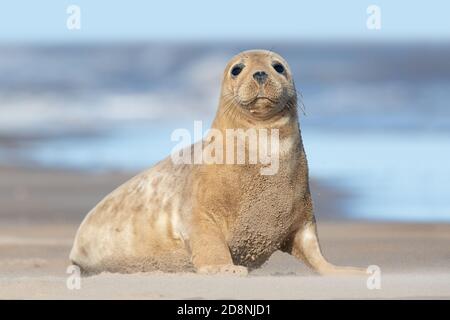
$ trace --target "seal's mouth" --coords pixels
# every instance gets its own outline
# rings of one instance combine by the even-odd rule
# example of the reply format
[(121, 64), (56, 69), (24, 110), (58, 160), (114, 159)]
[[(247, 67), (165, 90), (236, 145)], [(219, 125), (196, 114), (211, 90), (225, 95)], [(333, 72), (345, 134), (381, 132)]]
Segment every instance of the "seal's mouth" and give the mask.
[(252, 106), (256, 107), (257, 104), (262, 103), (277, 105), (278, 101), (272, 98), (265, 96), (263, 96), (259, 95), (254, 98), (250, 100), (246, 101), (241, 101), (240, 103), (242, 106), (249, 107), (250, 110)]
[(264, 95), (259, 94), (252, 98), (253, 99), (241, 100), (235, 96), (235, 100), (236, 104), (244, 115), (253, 119), (265, 121), (271, 119), (289, 108), (289, 104), (284, 102), (283, 97), (279, 97), (275, 98)]
[(278, 102), (274, 100), (267, 97), (258, 97), (254, 99), (253, 100), (251, 104), (247, 106), (248, 111), (253, 114), (265, 113), (266, 112), (272, 109), (276, 106)]
[(274, 99), (270, 98), (266, 96), (257, 96), (253, 101), (255, 102), (259, 100), (267, 100), (273, 103), (277, 103), (278, 101)]
[(247, 113), (253, 117), (264, 120), (265, 119), (269, 119), (280, 111), (279, 105), (279, 101), (269, 97), (265, 96), (258, 96), (243, 104), (241, 104), (242, 109)]

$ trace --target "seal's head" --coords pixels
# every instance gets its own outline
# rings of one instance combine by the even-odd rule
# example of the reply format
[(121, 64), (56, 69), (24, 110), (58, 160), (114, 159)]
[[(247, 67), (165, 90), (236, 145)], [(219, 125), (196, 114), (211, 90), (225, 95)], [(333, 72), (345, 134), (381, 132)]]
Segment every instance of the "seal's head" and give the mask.
[(233, 114), (237, 112), (241, 115), (257, 120), (266, 120), (270, 119), (284, 111), (294, 110), (296, 107), (297, 100), (296, 92), (290, 69), (286, 61), (279, 55), (273, 52), (264, 50), (252, 50), (242, 52), (231, 59), (225, 70), (222, 85), (221, 102), (225, 112), (232, 108), (236, 109)]

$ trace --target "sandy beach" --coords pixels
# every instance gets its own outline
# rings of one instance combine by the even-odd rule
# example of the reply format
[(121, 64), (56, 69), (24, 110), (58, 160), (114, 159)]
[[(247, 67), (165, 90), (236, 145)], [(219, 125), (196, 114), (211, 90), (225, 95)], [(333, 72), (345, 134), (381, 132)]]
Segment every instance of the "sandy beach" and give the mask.
[[(160, 306), (164, 299), (450, 299), (450, 18), (450, 2), (418, 2), (406, 7), (398, 2), (267, 1), (255, 3), (231, 0), (222, 3), (166, 2), (109, 2), (107, 9), (101, 1), (58, 2), (54, 1), (29, 1), (26, 12), (21, 1), (6, 1), (1, 5), (0, 52), (0, 300), (91, 299), (155, 299)], [(369, 272), (360, 276), (320, 276), (286, 252), (276, 251), (260, 268), (250, 271), (247, 277), (196, 274), (191, 270), (178, 273), (153, 272), (132, 274), (104, 273), (79, 278), (69, 258), (77, 230), (88, 212), (116, 188), (169, 155), (179, 155), (182, 163), (247, 163), (243, 168), (219, 168), (218, 172), (197, 172), (191, 185), (198, 191), (192, 206), (206, 208), (191, 227), (179, 217), (188, 196), (176, 197), (184, 171), (179, 168), (176, 179), (166, 179), (159, 168), (149, 184), (141, 179), (132, 190), (125, 188), (126, 193), (153, 197), (147, 201), (105, 201), (101, 208), (116, 217), (101, 213), (89, 223), (88, 236), (78, 242), (80, 258), (86, 252), (91, 261), (109, 255), (110, 244), (117, 240), (125, 249), (110, 251), (122, 262), (129, 259), (127, 245), (143, 255), (138, 266), (157, 265), (157, 259), (145, 258), (150, 241), (153, 255), (175, 247), (169, 237), (185, 240), (191, 232), (214, 232), (209, 221), (218, 222), (235, 231), (229, 238), (229, 248), (244, 259), (259, 262), (258, 257), (281, 244), (298, 217), (288, 215), (311, 209), (305, 186), (307, 172), (321, 250), (330, 264), (366, 268)], [(210, 253), (223, 247), (211, 237), (199, 237), (189, 247), (206, 246), (195, 251), (199, 261), (226, 257)], [(300, 251), (318, 268), (317, 247), (311, 232), (303, 232)], [(204, 152), (191, 155), (177, 150), (202, 141)], [(163, 208), (164, 216), (138, 216), (153, 205)], [(252, 163), (264, 168), (259, 173), (279, 176), (254, 178)], [(145, 237), (152, 233), (158, 238), (165, 234), (169, 241), (157, 242)], [(157, 232), (138, 231), (150, 221)], [(119, 270), (112, 258), (108, 270)], [(89, 240), (98, 250), (89, 250)], [(250, 244), (252, 250), (240, 250)], [(308, 256), (308, 248), (317, 252)]]
[(381, 268), (381, 288), (372, 290), (367, 289), (366, 277), (321, 277), (311, 273), (303, 264), (286, 254), (277, 251), (262, 268), (253, 271), (245, 278), (214, 276), (200, 276), (192, 273), (178, 274), (166, 274), (158, 273), (123, 275), (106, 273), (82, 279), (80, 290), (69, 290), (66, 285), (68, 277), (66, 270), (69, 265), (68, 256), (77, 227), (88, 210), (115, 187), (129, 178), (134, 173), (84, 173), (59, 170), (41, 170), (10, 167), (0, 167), (0, 298), (5, 299), (214, 299), (222, 298), (241, 299), (338, 299), (353, 298), (360, 299), (373, 298), (406, 299), (425, 298), (450, 299), (450, 224), (436, 224), (378, 223), (361, 221), (350, 221), (343, 216), (338, 200), (342, 198), (338, 191), (313, 183), (316, 202), (319, 233), (325, 255), (334, 263), (360, 266), (377, 265)]

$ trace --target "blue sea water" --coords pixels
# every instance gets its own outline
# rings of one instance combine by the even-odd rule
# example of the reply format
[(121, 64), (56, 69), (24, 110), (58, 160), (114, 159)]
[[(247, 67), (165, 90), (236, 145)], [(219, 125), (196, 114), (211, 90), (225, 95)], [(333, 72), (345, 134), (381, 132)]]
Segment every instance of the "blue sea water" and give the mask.
[[(132, 45), (57, 47), (5, 47), (0, 49), (0, 164), (23, 163), (39, 167), (57, 167), (99, 171), (112, 170), (142, 170), (168, 155), (176, 143), (170, 140), (171, 132), (179, 127), (193, 130), (193, 120), (204, 120), (204, 130), (213, 118), (218, 98), (222, 69), (229, 57), (243, 48), (231, 45), (163, 45), (142, 44)], [(312, 176), (347, 191), (351, 196), (345, 211), (353, 218), (387, 221), (450, 222), (450, 48), (448, 44), (432, 45), (281, 44), (274, 49), (287, 58), (293, 71), (298, 91), (302, 93), (307, 115), (301, 117), (302, 133)], [(254, 47), (266, 47), (263, 43)]]
[(352, 217), (366, 219), (392, 221), (414, 221), (418, 222), (435, 221), (443, 221), (450, 222), (450, 133), (443, 134), (415, 132), (382, 132), (352, 133), (304, 131), (305, 147), (308, 151), (310, 168), (312, 176), (332, 181), (350, 191), (354, 194), (349, 211)]

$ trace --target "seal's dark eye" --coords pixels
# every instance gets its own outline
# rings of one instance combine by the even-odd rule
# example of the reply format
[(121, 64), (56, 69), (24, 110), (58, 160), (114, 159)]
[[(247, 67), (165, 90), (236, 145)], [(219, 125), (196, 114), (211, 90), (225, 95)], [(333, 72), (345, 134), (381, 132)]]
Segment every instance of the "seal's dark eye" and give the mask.
[(236, 65), (231, 69), (231, 74), (234, 76), (236, 76), (240, 74), (244, 67), (244, 65), (240, 64)]
[(280, 72), (280, 74), (284, 72), (285, 69), (283, 65), (279, 63), (275, 63), (274, 65), (273, 63), (273, 67), (279, 74)]

